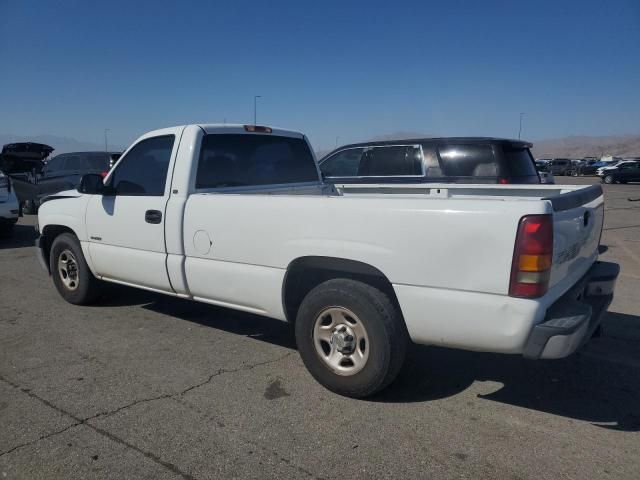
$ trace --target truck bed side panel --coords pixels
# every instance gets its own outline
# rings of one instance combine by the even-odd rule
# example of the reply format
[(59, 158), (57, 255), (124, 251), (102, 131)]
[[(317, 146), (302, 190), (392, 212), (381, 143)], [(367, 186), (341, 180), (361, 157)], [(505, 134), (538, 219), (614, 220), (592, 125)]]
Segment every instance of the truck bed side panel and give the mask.
[[(481, 201), (422, 200), (418, 198), (383, 198), (270, 195), (196, 194), (189, 197), (185, 211), (184, 229), (187, 278), (190, 290), (200, 289), (208, 268), (212, 279), (224, 278), (220, 273), (251, 266), (284, 270), (296, 258), (307, 256), (328, 256), (365, 262), (383, 272), (392, 283), (501, 294), (507, 293), (517, 223), (521, 216), (538, 208), (544, 214), (545, 202), (492, 202), (491, 209)], [(235, 294), (238, 304), (245, 302), (247, 288), (237, 285)], [(277, 277), (264, 274), (262, 278), (263, 288), (271, 288), (270, 282)], [(219, 295), (212, 286), (208, 295)], [(257, 308), (267, 309), (267, 305), (255, 304)], [(238, 282), (250, 276), (238, 276)]]

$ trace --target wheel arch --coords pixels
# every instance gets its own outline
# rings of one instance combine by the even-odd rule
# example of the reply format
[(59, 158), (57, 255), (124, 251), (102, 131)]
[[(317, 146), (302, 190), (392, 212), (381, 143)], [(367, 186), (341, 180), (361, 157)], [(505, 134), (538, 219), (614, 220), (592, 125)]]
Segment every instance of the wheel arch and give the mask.
[(43, 227), (41, 233), (40, 243), (39, 243), (46, 266), (50, 274), (51, 272), (49, 267), (50, 263), (50, 258), (51, 248), (55, 239), (60, 235), (64, 233), (70, 233), (79, 239), (77, 233), (71, 228), (65, 225), (51, 224)]
[(291, 323), (295, 323), (296, 316), (300, 305), (306, 294), (318, 285), (330, 279), (343, 278), (357, 280), (377, 288), (386, 294), (402, 315), (402, 312), (393, 286), (384, 273), (372, 265), (362, 262), (338, 257), (316, 256), (298, 257), (289, 263), (283, 280), (282, 291), (282, 304), (286, 319)]

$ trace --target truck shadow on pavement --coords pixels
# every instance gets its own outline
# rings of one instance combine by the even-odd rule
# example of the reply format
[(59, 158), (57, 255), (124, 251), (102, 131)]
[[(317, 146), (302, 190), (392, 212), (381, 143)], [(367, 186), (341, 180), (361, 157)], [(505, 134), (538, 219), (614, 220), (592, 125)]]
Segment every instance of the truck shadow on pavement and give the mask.
[(109, 290), (104, 299), (100, 301), (99, 306), (114, 306), (139, 305), (144, 309), (231, 333), (248, 337), (290, 349), (296, 349), (293, 329), (291, 324), (277, 320), (208, 304), (182, 299), (142, 290), (116, 285), (109, 285)]
[(16, 224), (11, 235), (0, 234), (0, 250), (5, 249), (11, 249), (29, 247), (33, 247), (37, 236), (37, 234), (33, 226)]
[(487, 385), (489, 393), (476, 395), (479, 401), (492, 401), (593, 423), (603, 428), (622, 431), (640, 431), (640, 351), (637, 347), (637, 338), (608, 337), (608, 331), (617, 325), (640, 324), (640, 316), (608, 313), (603, 324), (605, 333), (603, 337), (594, 339), (582, 350), (567, 358), (559, 360), (527, 360), (519, 356), (471, 352), (435, 347), (413, 346), (398, 380), (374, 399), (381, 402), (421, 402), (447, 398), (468, 389), (475, 382), (494, 382), (502, 385)]
[[(503, 386), (488, 384), (490, 393), (477, 395), (477, 401), (492, 401), (593, 423), (603, 428), (622, 431), (640, 431), (640, 351), (637, 347), (638, 338), (626, 337), (629, 326), (635, 325), (633, 333), (637, 334), (640, 323), (640, 317), (609, 312), (603, 323), (605, 331), (603, 338), (595, 338), (581, 351), (566, 359), (539, 361), (526, 360), (519, 356), (471, 352), (437, 347), (411, 346), (404, 366), (397, 380), (381, 393), (367, 400), (385, 403), (405, 403), (426, 402), (445, 399), (467, 390), (476, 382), (495, 382)], [(117, 296), (113, 296), (101, 305), (140, 304), (142, 308), (220, 330), (291, 349), (296, 349), (292, 325), (284, 322), (214, 306), (122, 287)]]

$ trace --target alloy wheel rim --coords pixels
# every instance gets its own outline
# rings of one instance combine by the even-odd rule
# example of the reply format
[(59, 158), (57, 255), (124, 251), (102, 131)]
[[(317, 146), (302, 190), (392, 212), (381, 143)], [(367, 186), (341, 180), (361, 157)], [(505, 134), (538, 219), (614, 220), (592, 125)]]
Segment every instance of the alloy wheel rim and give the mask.
[(77, 289), (79, 285), (78, 266), (77, 261), (73, 253), (68, 249), (64, 249), (58, 257), (58, 272), (63, 285), (69, 290), (73, 291)]
[(367, 362), (369, 354), (369, 339), (365, 326), (358, 316), (344, 307), (330, 307), (325, 309), (317, 315), (313, 330), (313, 341), (316, 352), (326, 366), (335, 373), (342, 376), (349, 376), (354, 375), (363, 369)]

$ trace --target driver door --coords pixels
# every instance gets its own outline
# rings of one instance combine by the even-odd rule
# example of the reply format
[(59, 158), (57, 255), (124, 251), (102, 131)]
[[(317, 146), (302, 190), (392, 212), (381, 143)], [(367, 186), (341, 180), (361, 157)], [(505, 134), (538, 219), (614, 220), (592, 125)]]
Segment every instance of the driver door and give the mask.
[(165, 207), (169, 196), (171, 177), (168, 173), (176, 155), (179, 132), (167, 128), (167, 134), (143, 138), (124, 155), (105, 180), (105, 185), (111, 187), (112, 195), (94, 195), (89, 202), (86, 214), (86, 221), (89, 244), (89, 250), (95, 273), (102, 278), (156, 290), (172, 292), (166, 268), (165, 223)]

